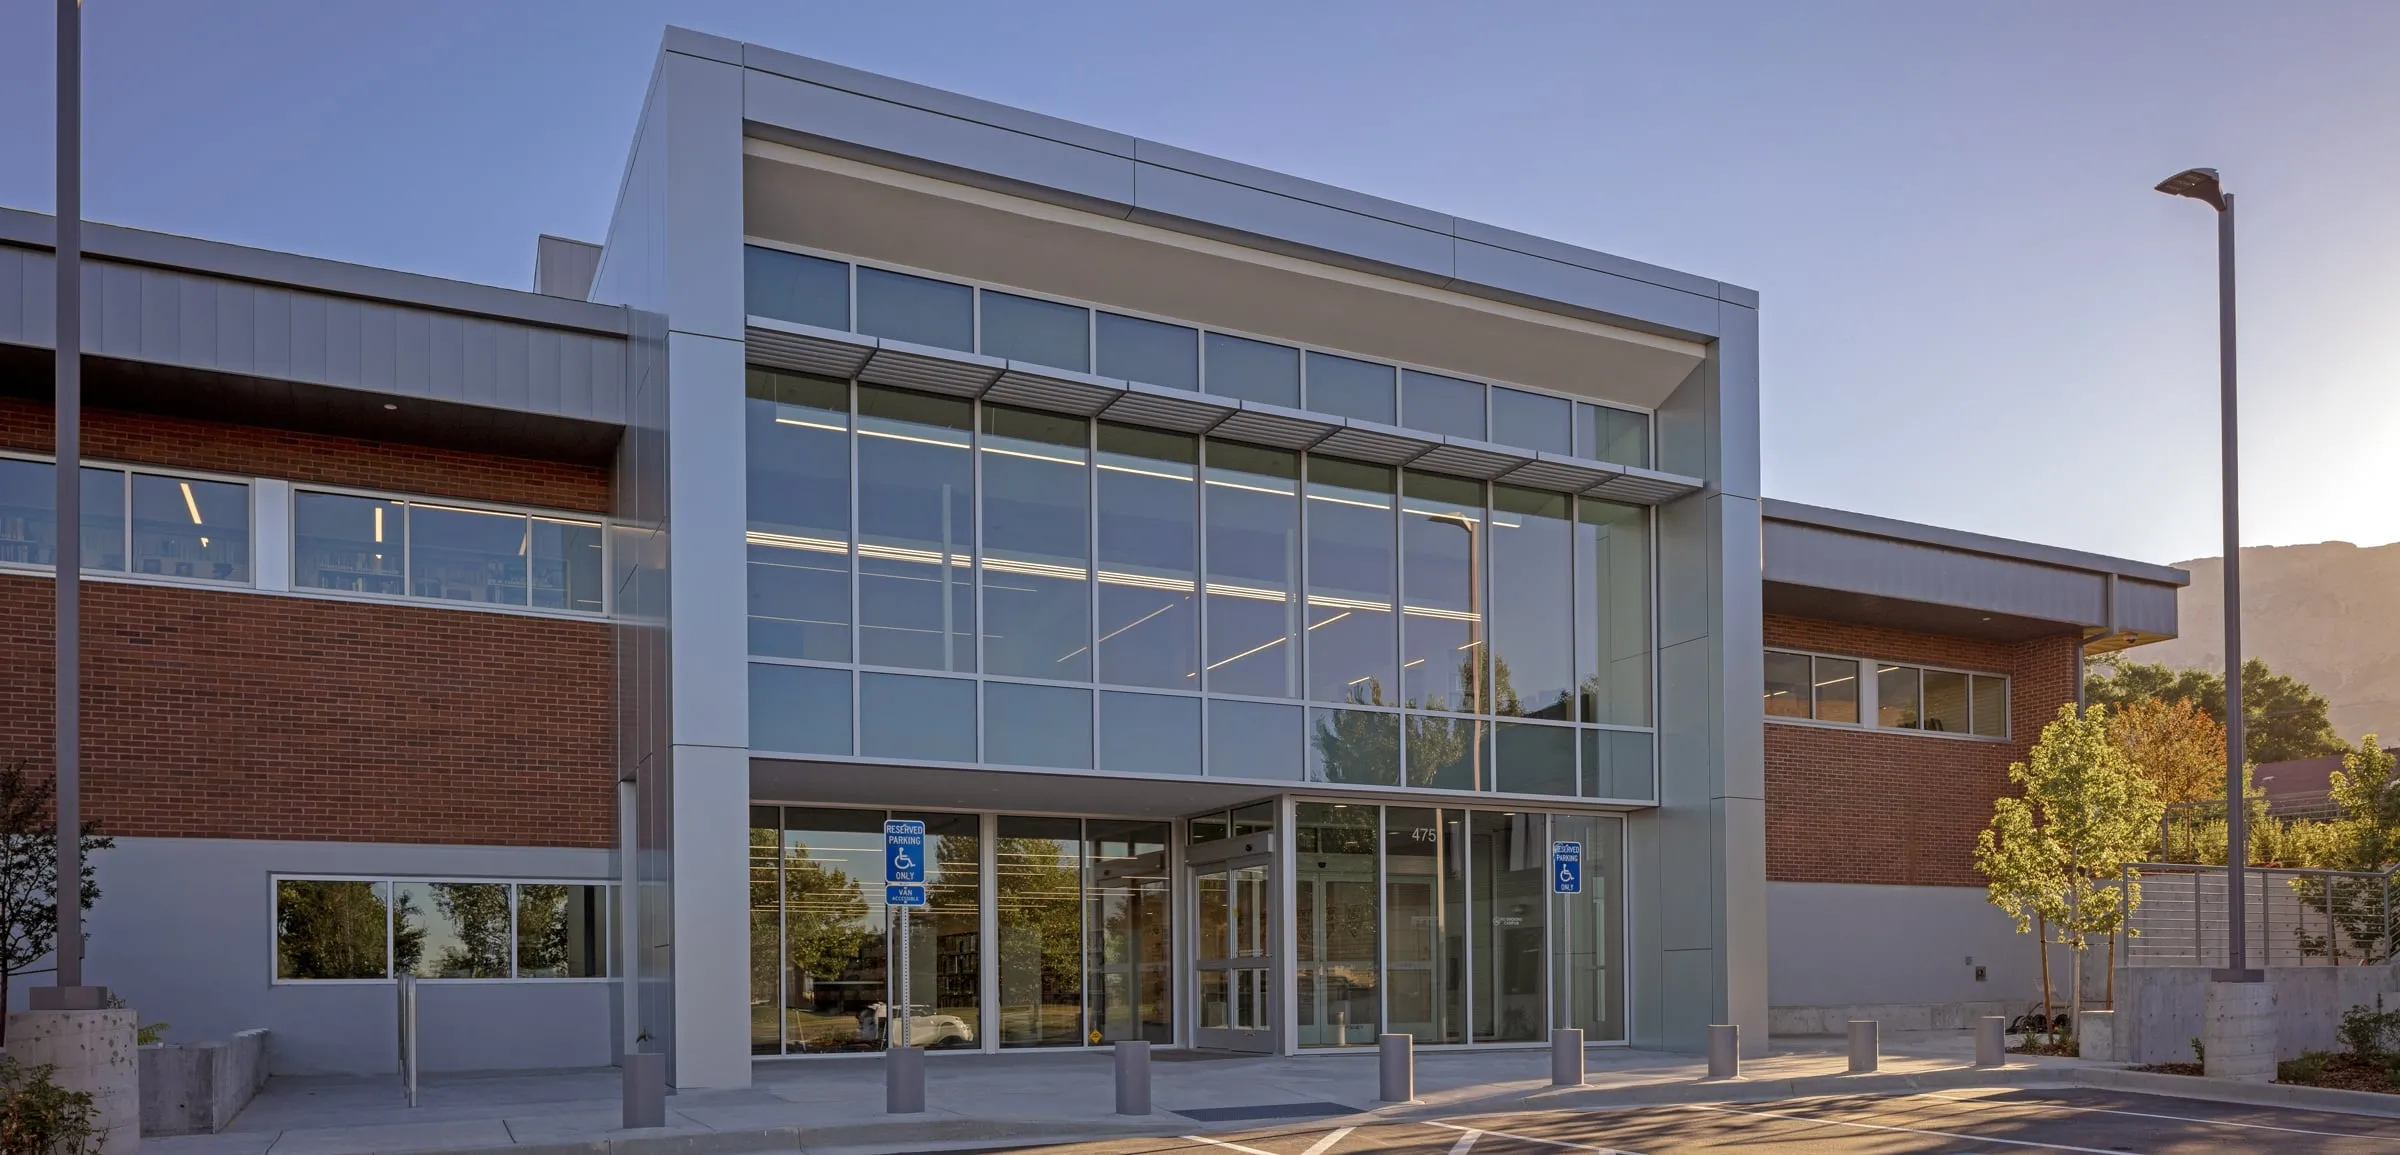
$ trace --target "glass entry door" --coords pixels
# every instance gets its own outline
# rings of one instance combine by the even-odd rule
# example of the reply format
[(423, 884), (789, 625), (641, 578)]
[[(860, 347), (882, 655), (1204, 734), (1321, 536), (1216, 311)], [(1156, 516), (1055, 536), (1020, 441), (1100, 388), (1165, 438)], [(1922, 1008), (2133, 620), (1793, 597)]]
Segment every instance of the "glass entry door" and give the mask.
[(1270, 856), (1261, 855), (1193, 866), (1196, 929), (1193, 955), (1199, 1017), (1194, 1042), (1199, 1047), (1267, 1053), (1276, 1051), (1277, 991), (1275, 962), (1271, 950), (1275, 889)]

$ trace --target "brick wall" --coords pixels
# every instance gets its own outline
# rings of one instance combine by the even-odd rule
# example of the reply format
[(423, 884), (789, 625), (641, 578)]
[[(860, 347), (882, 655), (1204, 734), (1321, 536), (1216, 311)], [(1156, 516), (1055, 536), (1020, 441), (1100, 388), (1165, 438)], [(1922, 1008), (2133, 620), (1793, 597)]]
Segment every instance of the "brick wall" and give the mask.
[[(607, 847), (614, 843), (610, 636), (606, 624), (423, 607), (351, 603), (228, 591), (92, 582), (84, 584), (84, 751), (86, 814), (114, 835)], [(21, 759), (46, 776), (52, 766), (52, 583), (44, 578), (0, 574), (0, 764)]]
[(1772, 615), (1765, 620), (1766, 645), (2011, 675), (2011, 739), (2005, 743), (1963, 741), (1899, 732), (1768, 723), (1765, 729), (1768, 878), (1779, 881), (1981, 886), (1986, 880), (1972, 868), (1975, 837), (1989, 822), (1994, 799), (2008, 791), (2007, 766), (2023, 759), (2040, 729), (2075, 692), (2077, 638), (2067, 634), (2019, 643), (2000, 643)]
[[(322, 484), (393, 490), (403, 493), (602, 513), (610, 509), (609, 470), (601, 467), (355, 439), (245, 425), (100, 409), (85, 409), (82, 434), (85, 458), (279, 478)], [(49, 405), (0, 396), (0, 447), (47, 454), (53, 445), (53, 415)]]

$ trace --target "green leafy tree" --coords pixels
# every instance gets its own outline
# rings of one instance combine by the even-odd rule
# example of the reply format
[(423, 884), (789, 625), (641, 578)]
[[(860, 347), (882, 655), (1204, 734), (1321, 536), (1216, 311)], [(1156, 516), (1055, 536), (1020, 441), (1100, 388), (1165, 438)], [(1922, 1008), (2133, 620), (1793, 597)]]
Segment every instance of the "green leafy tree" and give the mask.
[[(2400, 864), (2400, 781), (2396, 781), (2395, 753), (2382, 748), (2376, 735), (2366, 735), (2358, 749), (2344, 756), (2344, 768), (2330, 775), (2330, 794), (2339, 811), (2337, 818), (2308, 825), (2305, 850), (2309, 864), (2333, 870), (2380, 873)], [(2322, 915), (2322, 933), (2310, 933), (2305, 919), (2299, 934), (2301, 952), (2341, 962), (2345, 955), (2361, 963), (2389, 957), (2391, 945), (2380, 879), (2304, 875), (2290, 882), (2301, 903)]]
[[(33, 777), (22, 760), (0, 769), (0, 1007), (6, 1007), (12, 981), (52, 955), (57, 933), (57, 853), (53, 779)], [(100, 896), (92, 861), (93, 852), (113, 848), (113, 840), (97, 835), (97, 825), (86, 821), (81, 832), (84, 861), (79, 890), (80, 908), (90, 910)], [(0, 1043), (5, 1041), (4, 1022), (0, 1022)]]
[[(2297, 678), (2273, 672), (2264, 661), (2252, 657), (2243, 663), (2244, 751), (2247, 761), (2257, 764), (2342, 754), (2349, 749), (2330, 724), (2327, 700)], [(2160, 663), (2100, 663), (2086, 674), (2086, 700), (2115, 710), (2142, 699), (2172, 702), (2187, 698), (2221, 726), (2225, 723), (2225, 681), (2222, 673), (2196, 669), (2173, 669)]]
[(509, 889), (505, 884), (475, 883), (431, 883), (430, 888), (434, 906), (453, 928), (454, 941), (444, 945), (435, 961), (435, 973), (446, 976), (488, 978), (509, 975), (510, 915), (508, 907)]
[(278, 880), (276, 905), (278, 977), (341, 979), (388, 977), (386, 885), (369, 881)]

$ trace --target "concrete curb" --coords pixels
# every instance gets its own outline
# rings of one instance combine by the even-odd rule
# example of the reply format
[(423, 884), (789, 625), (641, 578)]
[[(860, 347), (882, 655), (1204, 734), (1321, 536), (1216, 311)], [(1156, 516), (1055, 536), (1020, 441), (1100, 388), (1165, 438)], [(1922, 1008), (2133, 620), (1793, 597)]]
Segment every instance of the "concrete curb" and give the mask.
[(2074, 1069), (2013, 1064), (1998, 1068), (1956, 1067), (1917, 1072), (1885, 1072), (1857, 1075), (1840, 1074), (1715, 1081), (1676, 1080), (1618, 1086), (1566, 1087), (1478, 1099), (1388, 1106), (1372, 1112), (1382, 1118), (1403, 1118), (1492, 1113), (1513, 1110), (1587, 1110), (1694, 1103), (1747, 1102), (1839, 1095), (1870, 1095), (1978, 1087), (2062, 1086), (2072, 1083)]
[(2384, 1093), (2233, 1080), (2112, 1068), (2077, 1068), (2073, 1080), (2082, 1085), (2165, 1096), (2253, 1106), (2279, 1107), (2388, 1118), (2400, 1118), (2400, 1095)]

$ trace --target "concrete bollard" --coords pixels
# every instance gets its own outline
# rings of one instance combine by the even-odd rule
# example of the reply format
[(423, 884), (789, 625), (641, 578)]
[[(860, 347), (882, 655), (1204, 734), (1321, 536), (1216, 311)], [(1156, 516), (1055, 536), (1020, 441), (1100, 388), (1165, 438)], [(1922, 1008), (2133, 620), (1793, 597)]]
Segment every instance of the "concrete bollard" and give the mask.
[(1151, 1066), (1150, 1043), (1143, 1040), (1122, 1040), (1113, 1044), (1116, 1112), (1121, 1115), (1146, 1116), (1152, 1113), (1151, 1096)]
[(1401, 1033), (1387, 1033), (1379, 1036), (1379, 1068), (1380, 1098), (1387, 1102), (1410, 1102), (1414, 1100), (1413, 1036)]
[(2005, 1031), (2008, 1020), (2001, 1016), (1986, 1016), (1978, 1019), (1974, 1032), (1974, 1066), (1978, 1068), (1996, 1068), (2006, 1064)]
[[(141, 1113), (135, 1012), (129, 1009), (32, 1009), (7, 1015), (7, 1055), (27, 1065), (52, 1065), (55, 1082), (64, 1089), (92, 1094), (97, 1126), (105, 1129), (105, 1138), (92, 1146), (97, 1155), (134, 1155), (139, 1150)], [(34, 992), (56, 992), (58, 987), (34, 987)], [(65, 988), (70, 992), (94, 992), (96, 988)], [(59, 1002), (55, 995), (41, 1001)], [(98, 1003), (97, 997), (82, 1001)]]
[(1740, 1049), (1738, 1024), (1713, 1024), (1708, 1027), (1708, 1079), (1731, 1079), (1740, 1077)]
[(1585, 1054), (1582, 1029), (1554, 1029), (1551, 1033), (1552, 1055), (1552, 1086), (1581, 1086), (1585, 1077)]
[(1874, 1073), (1879, 1068), (1879, 1023), (1873, 1020), (1852, 1020), (1847, 1023), (1848, 1039), (1848, 1071), (1852, 1074)]
[(2088, 1060), (2115, 1062), (2115, 1027), (2113, 1010), (2085, 1010), (2077, 1016), (2076, 1040), (2078, 1047), (2078, 1057)]
[(633, 1052), (623, 1056), (622, 1085), (622, 1126), (626, 1129), (665, 1127), (666, 1057), (663, 1053)]
[(924, 1113), (926, 1107), (924, 1076), (925, 1051), (915, 1047), (889, 1046), (884, 1053), (887, 1113), (898, 1114)]

